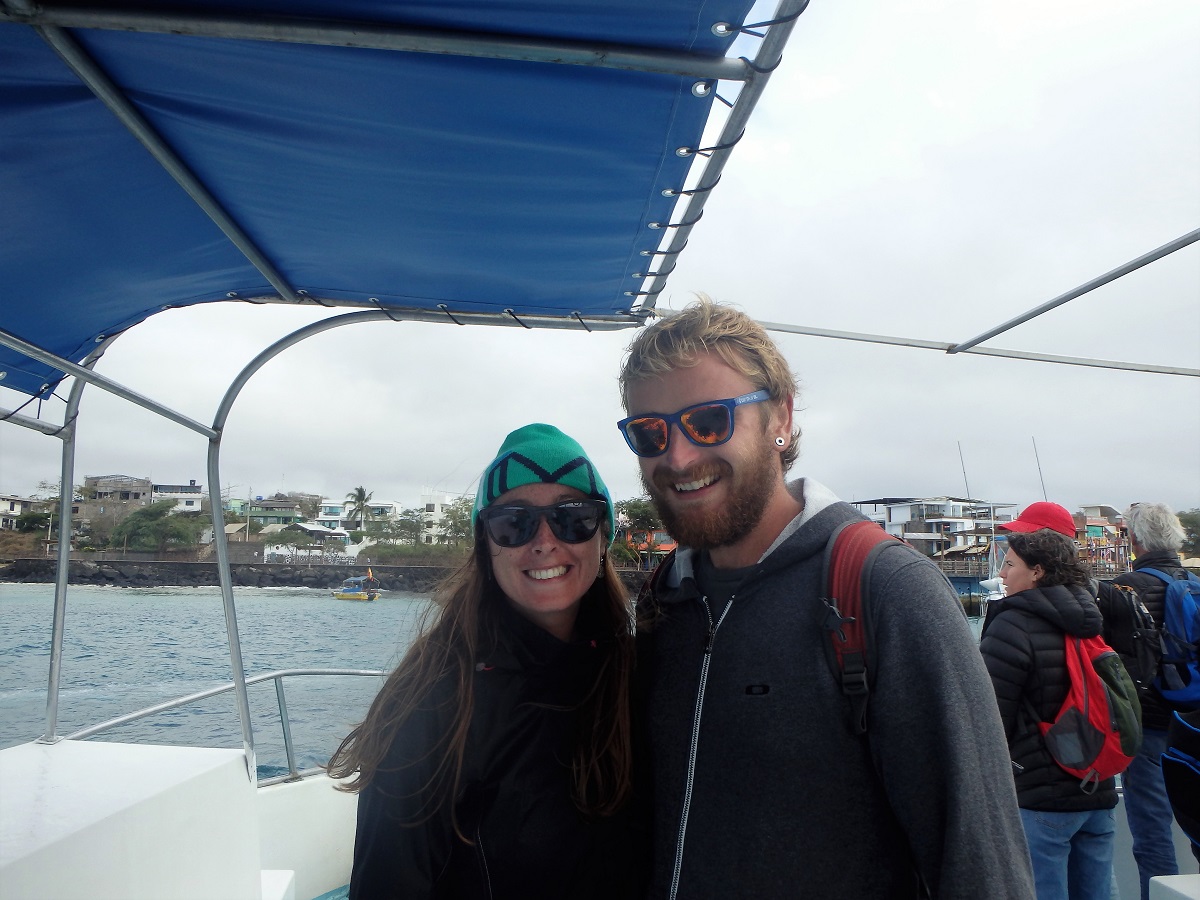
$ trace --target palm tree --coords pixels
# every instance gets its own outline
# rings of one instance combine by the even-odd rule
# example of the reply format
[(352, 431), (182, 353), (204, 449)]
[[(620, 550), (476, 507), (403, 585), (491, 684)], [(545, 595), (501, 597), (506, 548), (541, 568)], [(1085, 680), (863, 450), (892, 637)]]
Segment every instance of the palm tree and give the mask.
[(324, 497), (315, 495), (293, 495), (286, 499), (296, 499), (300, 513), (308, 520), (315, 520), (320, 514), (320, 508), (324, 501)]
[(363, 486), (359, 486), (346, 495), (346, 501), (350, 503), (349, 516), (352, 520), (357, 519), (359, 531), (363, 530), (365, 520), (372, 517), (369, 504), (373, 496), (373, 492), (367, 492)]

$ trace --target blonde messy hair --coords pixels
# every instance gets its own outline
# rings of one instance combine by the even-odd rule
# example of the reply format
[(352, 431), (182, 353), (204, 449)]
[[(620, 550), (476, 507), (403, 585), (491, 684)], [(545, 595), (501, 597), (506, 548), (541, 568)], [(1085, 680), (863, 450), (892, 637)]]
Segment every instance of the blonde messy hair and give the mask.
[[(701, 353), (714, 352), (729, 366), (749, 379), (757, 389), (766, 389), (773, 401), (784, 405), (797, 394), (798, 384), (785, 358), (762, 326), (740, 310), (725, 304), (716, 303), (701, 293), (697, 301), (641, 331), (628, 348), (620, 377), (622, 404), (629, 413), (629, 393), (632, 385), (675, 369), (695, 366)], [(795, 425), (788, 446), (781, 456), (782, 469), (787, 472), (798, 457), (801, 430)]]

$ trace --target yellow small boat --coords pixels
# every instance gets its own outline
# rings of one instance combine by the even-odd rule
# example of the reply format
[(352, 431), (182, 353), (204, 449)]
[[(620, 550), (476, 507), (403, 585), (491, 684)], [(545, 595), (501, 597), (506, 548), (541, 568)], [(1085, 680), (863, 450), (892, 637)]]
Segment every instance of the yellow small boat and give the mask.
[(331, 592), (334, 598), (342, 600), (361, 601), (374, 601), (379, 593), (379, 583), (369, 571), (369, 575), (351, 577), (346, 579), (339, 588), (335, 589)]

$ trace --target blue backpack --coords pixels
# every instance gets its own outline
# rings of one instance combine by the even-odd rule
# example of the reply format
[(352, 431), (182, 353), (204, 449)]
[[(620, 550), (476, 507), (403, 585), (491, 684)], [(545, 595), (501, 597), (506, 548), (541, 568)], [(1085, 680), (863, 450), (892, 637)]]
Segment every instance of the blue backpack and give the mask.
[(1184, 578), (1174, 578), (1159, 570), (1149, 567), (1137, 570), (1152, 575), (1165, 582), (1164, 612), (1160, 630), (1163, 641), (1163, 653), (1155, 686), (1164, 699), (1180, 708), (1200, 709), (1200, 579), (1190, 573)]

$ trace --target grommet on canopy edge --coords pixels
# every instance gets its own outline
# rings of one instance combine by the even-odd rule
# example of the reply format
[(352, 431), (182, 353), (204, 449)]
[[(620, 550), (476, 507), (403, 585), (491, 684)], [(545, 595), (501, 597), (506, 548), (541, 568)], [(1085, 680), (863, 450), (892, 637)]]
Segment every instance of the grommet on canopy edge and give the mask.
[(710, 192), (720, 182), (722, 175), (718, 175), (717, 179), (711, 185), (685, 190), (665, 189), (661, 192), (663, 196), (667, 197), (676, 196), (693, 196), (704, 193)]
[(509, 308), (507, 308), (502, 311), (507, 314), (522, 327), (528, 330), (532, 330), (532, 326), (527, 325), (518, 318), (513, 310)]
[(658, 290), (650, 291), (638, 291), (640, 292), (628, 291), (624, 292), (624, 296), (638, 297), (656, 296), (662, 292), (663, 288), (659, 288)]
[(462, 326), (466, 324), (456, 319), (450, 312), (447, 304), (441, 303), (436, 307), (446, 314), (456, 325)]
[(653, 229), (690, 227), (697, 223), (701, 219), (704, 214), (702, 210), (695, 218), (687, 221), (676, 223), (660, 223), (656, 222), (648, 223), (647, 227)]
[(665, 277), (671, 274), (674, 270), (675, 266), (672, 266), (670, 269), (657, 271), (658, 272), (634, 273), (633, 277), (638, 278), (652, 278)]
[(729, 23), (725, 22), (716, 22), (711, 27), (711, 33), (718, 37), (727, 37), (736, 33), (737, 29)]
[(691, 92), (696, 98), (704, 98), (713, 93), (713, 81), (697, 81), (692, 85)]
[(588, 333), (592, 333), (592, 329), (589, 327), (579, 311), (572, 311), (571, 316), (578, 320), (579, 322)]
[(649, 257), (650, 256), (669, 256), (678, 255), (687, 245), (686, 240), (685, 243), (680, 247), (674, 250), (653, 250), (655, 251), (646, 250), (640, 251), (640, 255)]
[(376, 297), (372, 297), (368, 298), (370, 302), (374, 303), (379, 310), (385, 313), (390, 320), (396, 322), (404, 321), (395, 317), (390, 310), (383, 306), (381, 302)]
[(305, 298), (309, 299), (313, 302), (325, 308), (333, 308), (334, 304), (326, 302), (322, 297), (309, 297), (309, 292), (304, 289), (299, 289), (294, 292), (302, 304)]
[(247, 302), (256, 305), (263, 305), (267, 303), (267, 301), (250, 298), (242, 298), (238, 292), (234, 291), (229, 291), (224, 295), (229, 299), (234, 299), (239, 300), (242, 302)]

